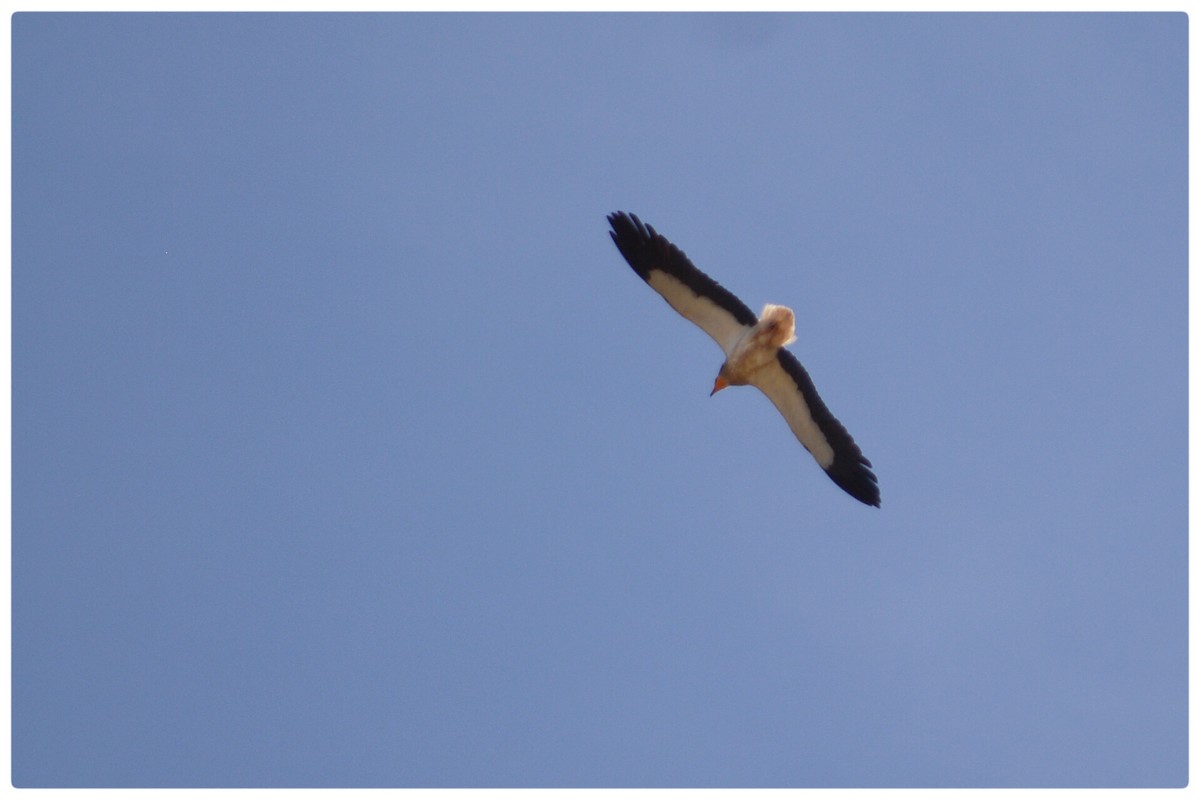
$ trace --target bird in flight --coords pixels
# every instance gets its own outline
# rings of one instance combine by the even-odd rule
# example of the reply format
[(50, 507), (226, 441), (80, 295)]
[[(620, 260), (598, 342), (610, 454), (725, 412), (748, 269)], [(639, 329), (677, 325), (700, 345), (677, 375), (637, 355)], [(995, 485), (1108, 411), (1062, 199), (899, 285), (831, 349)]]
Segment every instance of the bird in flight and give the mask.
[(727, 355), (715, 380), (712, 395), (728, 386), (753, 385), (762, 391), (782, 414), (795, 436), (836, 484), (861, 503), (878, 507), (881, 501), (876, 477), (857, 444), (820, 398), (806, 370), (785, 346), (794, 340), (794, 313), (786, 307), (767, 304), (759, 318), (738, 298), (692, 264), (684, 253), (635, 215), (619, 212), (608, 215), (613, 242), (634, 271), (678, 312), (712, 337)]

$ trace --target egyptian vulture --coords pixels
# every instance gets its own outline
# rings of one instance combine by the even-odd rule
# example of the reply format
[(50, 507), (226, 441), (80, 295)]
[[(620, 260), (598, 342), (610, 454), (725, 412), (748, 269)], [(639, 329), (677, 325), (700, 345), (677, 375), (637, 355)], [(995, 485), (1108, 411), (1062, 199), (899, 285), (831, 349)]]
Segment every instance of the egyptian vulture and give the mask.
[(854, 498), (869, 506), (880, 506), (880, 494), (871, 464), (841, 423), (827, 410), (804, 367), (785, 346), (794, 340), (794, 312), (783, 306), (766, 304), (759, 318), (737, 297), (694, 266), (683, 252), (635, 215), (619, 212), (608, 215), (613, 242), (634, 271), (677, 311), (712, 337), (727, 356), (717, 375), (712, 394), (729, 386), (753, 385), (763, 392), (778, 409), (799, 441), (834, 482)]

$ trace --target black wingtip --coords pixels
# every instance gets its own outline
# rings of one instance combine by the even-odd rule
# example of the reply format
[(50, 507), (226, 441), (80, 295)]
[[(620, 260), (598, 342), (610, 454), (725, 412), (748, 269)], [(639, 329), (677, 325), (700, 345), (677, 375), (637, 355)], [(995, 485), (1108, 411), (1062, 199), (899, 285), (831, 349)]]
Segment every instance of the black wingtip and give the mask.
[(652, 227), (644, 223), (634, 214), (618, 211), (611, 214), (607, 218), (612, 228), (610, 235), (618, 249), (629, 264), (643, 280), (648, 280), (649, 271), (667, 258), (671, 245), (659, 236)]
[(644, 225), (636, 215), (622, 211), (616, 211), (607, 215), (607, 219), (614, 228), (619, 224), (628, 225), (632, 225), (643, 229)]
[(608, 215), (607, 219), (613, 229), (612, 233), (615, 239), (618, 235), (623, 238), (649, 241), (659, 238), (657, 231), (650, 225), (641, 221), (638, 215), (621, 211), (617, 211)]
[[(857, 458), (853, 452), (847, 453), (843, 452), (838, 454), (834, 462), (826, 471), (829, 476), (837, 485), (854, 498), (867, 505), (879, 508), (881, 504), (881, 498), (876, 476), (872, 470), (871, 462), (859, 453)], [(857, 445), (852, 445), (852, 451), (857, 449)]]
[(848, 476), (839, 476), (830, 471), (829, 474), (836, 484), (853, 497), (866, 505), (878, 508), (882, 505), (878, 487), (874, 482), (874, 476), (868, 468), (860, 467)]

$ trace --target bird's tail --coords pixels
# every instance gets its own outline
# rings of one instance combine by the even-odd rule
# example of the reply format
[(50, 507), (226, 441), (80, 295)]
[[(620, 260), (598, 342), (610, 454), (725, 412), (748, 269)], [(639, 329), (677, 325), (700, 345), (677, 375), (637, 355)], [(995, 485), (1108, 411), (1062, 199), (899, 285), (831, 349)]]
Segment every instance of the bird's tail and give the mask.
[(768, 304), (763, 307), (758, 324), (760, 340), (764, 345), (775, 348), (781, 347), (795, 341), (794, 330), (795, 318), (792, 310), (783, 306)]

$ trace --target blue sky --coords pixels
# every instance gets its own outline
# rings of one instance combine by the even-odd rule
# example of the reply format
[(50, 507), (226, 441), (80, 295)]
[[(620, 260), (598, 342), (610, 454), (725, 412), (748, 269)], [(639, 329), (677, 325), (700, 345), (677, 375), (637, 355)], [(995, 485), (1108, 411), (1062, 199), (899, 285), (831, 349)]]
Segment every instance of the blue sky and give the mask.
[[(13, 18), (13, 254), (12, 781), (19, 786), (1179, 786), (1187, 782), (1187, 19), (1183, 14), (286, 16), (21, 14)], [(877, 469), (883, 508), (857, 504), (824, 477), (765, 398), (749, 387), (707, 397), (722, 354), (636, 277), (607, 239), (605, 214), (636, 212), (755, 309), (774, 301), (797, 311), (796, 354)]]

